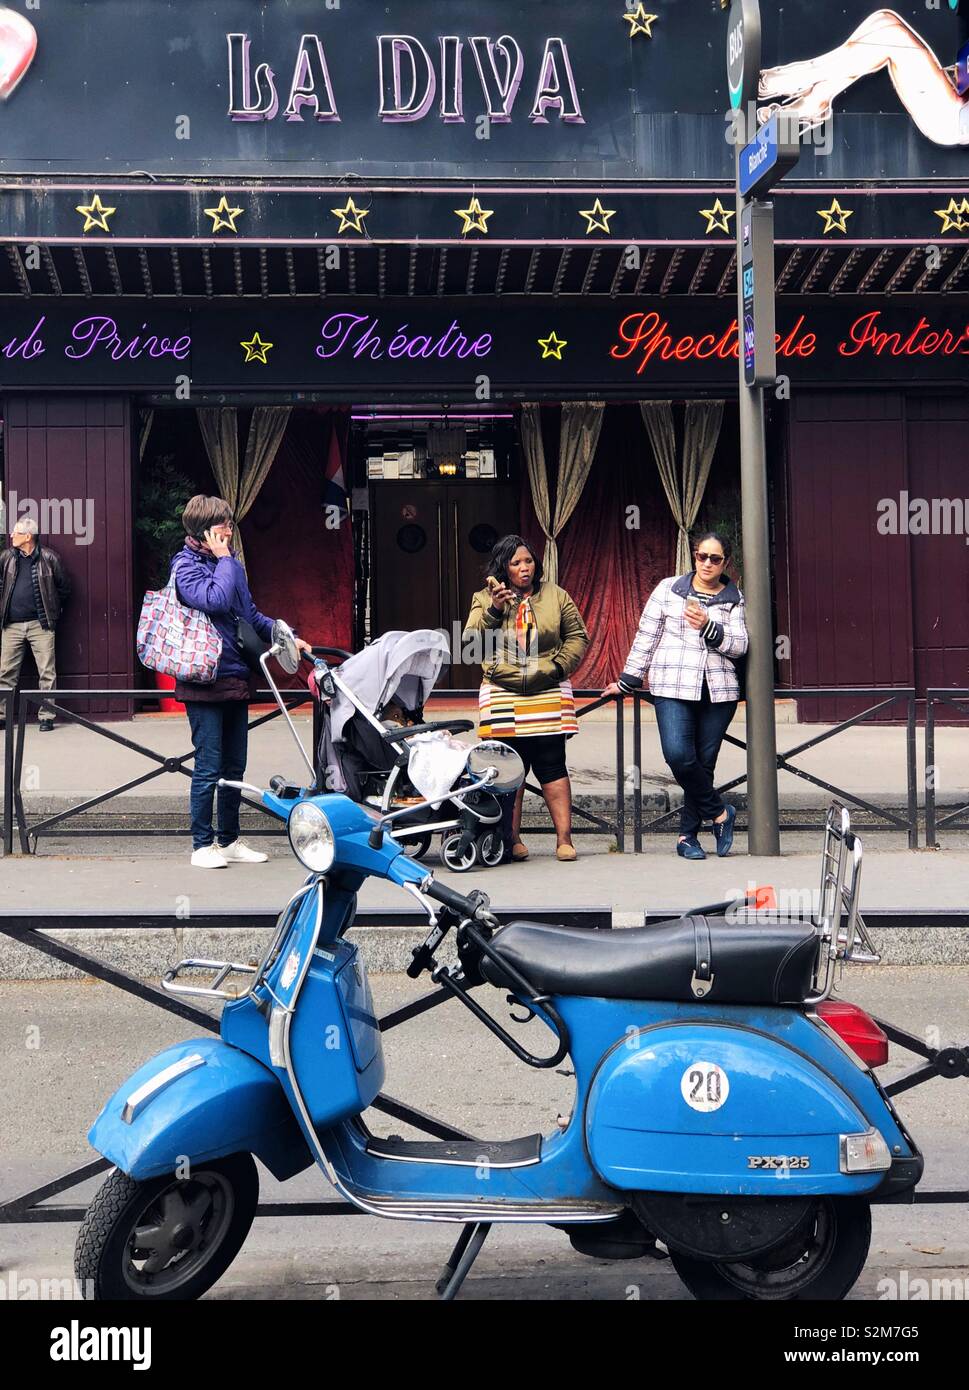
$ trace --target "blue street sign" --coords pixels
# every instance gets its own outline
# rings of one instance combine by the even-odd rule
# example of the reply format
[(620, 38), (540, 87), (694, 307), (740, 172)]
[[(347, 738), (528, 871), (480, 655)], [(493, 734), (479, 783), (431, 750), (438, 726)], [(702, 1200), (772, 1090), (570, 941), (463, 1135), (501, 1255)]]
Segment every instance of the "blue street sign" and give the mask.
[(776, 113), (762, 128), (751, 142), (741, 150), (739, 160), (739, 190), (744, 198), (755, 196), (765, 191), (784, 176), (797, 163), (800, 152), (799, 142), (781, 138), (779, 118)]

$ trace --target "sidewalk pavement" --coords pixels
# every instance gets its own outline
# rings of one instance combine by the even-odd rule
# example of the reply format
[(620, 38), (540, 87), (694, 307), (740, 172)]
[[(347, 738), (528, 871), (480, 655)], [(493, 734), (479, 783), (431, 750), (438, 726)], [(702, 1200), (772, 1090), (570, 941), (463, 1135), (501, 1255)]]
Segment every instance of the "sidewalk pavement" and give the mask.
[[(24, 755), (23, 788), (29, 807), (57, 810), (144, 775), (151, 767), (144, 757), (80, 726), (60, 721), (52, 734), (41, 735), (35, 725), (28, 727)], [(859, 725), (843, 731), (797, 757), (797, 766), (826, 782), (886, 806), (906, 803), (906, 732), (903, 726)], [(576, 797), (614, 795), (616, 759), (616, 722), (611, 709), (604, 718), (599, 710), (581, 721), (580, 733), (568, 743), (568, 761)], [(935, 786), (941, 805), (969, 803), (969, 726), (943, 726), (936, 729)], [(275, 718), (252, 733), (247, 780), (263, 786), (275, 772), (298, 777), (303, 767), (284, 721)], [(143, 716), (103, 725), (109, 733), (141, 743), (166, 757), (192, 751), (187, 721), (181, 716)], [(648, 804), (660, 809), (679, 804), (679, 790), (665, 765), (650, 708), (644, 706), (642, 732), (643, 792)], [(123, 795), (128, 809), (175, 810), (188, 803), (186, 779), (177, 774), (166, 774)], [(779, 796), (784, 809), (825, 805), (831, 794), (787, 772), (779, 773)], [(824, 733), (829, 726), (778, 722), (777, 747), (782, 753)], [(725, 742), (717, 768), (718, 781), (726, 782), (745, 773), (745, 752)], [(631, 707), (627, 706), (624, 723), (624, 777), (631, 793), (634, 756)], [(430, 718), (473, 717), (474, 711), (434, 704)], [(920, 729), (917, 740), (919, 802), (924, 802), (924, 734)], [(305, 747), (309, 750), (311, 723), (308, 714), (297, 712), (293, 717)], [(745, 735), (745, 722), (738, 717), (729, 732), (741, 740)]]
[[(0, 863), (0, 915), (25, 922), (32, 913), (90, 913), (93, 927), (98, 913), (135, 913), (130, 931), (71, 930), (66, 934), (77, 946), (145, 977), (156, 977), (167, 965), (186, 955), (243, 959), (262, 945), (262, 929), (193, 927), (191, 917), (220, 910), (277, 912), (305, 877), (283, 837), (258, 841), (271, 857), (266, 865), (233, 865), (217, 872), (190, 868), (186, 841), (155, 841), (151, 852), (118, 855), (118, 841), (74, 841), (66, 851), (10, 859)], [(683, 861), (672, 852), (673, 837), (651, 836), (643, 855), (610, 853), (605, 837), (582, 837), (578, 861), (564, 865), (554, 857), (552, 837), (528, 835), (531, 857), (527, 862), (459, 875), (442, 872), (435, 850), (427, 854), (427, 868), (462, 892), (485, 889), (503, 921), (536, 909), (611, 908), (615, 927), (641, 926), (645, 912), (674, 916), (703, 904), (739, 896), (752, 885), (774, 885), (781, 909), (807, 915), (816, 903), (820, 874), (820, 834), (800, 832), (784, 836), (785, 854), (775, 859), (747, 857), (744, 835), (738, 835), (734, 853), (727, 860)], [(932, 852), (910, 852), (899, 835), (868, 835), (861, 891), (861, 909), (903, 911), (929, 919), (933, 910), (966, 911), (969, 906), (969, 847)], [(969, 963), (969, 928), (920, 926), (877, 929), (877, 945), (887, 963), (924, 965)], [(353, 931), (372, 969), (399, 971), (408, 963), (410, 950), (427, 932), (421, 918), (412, 927), (364, 925)], [(0, 979), (72, 974), (67, 967), (39, 966), (37, 953), (0, 938)], [(415, 907), (410, 897), (392, 885), (370, 879), (359, 893), (361, 910), (403, 912)], [(153, 929), (136, 925), (138, 912), (171, 914), (171, 928)]]
[[(246, 931), (202, 932), (191, 927), (191, 914), (221, 909), (277, 911), (303, 877), (283, 835), (254, 839), (272, 857), (266, 866), (236, 866), (215, 873), (190, 868), (187, 837), (111, 836), (41, 838), (37, 855), (0, 861), (0, 913), (121, 911), (171, 913), (174, 927), (165, 932), (165, 957), (217, 951), (237, 958), (249, 941)], [(485, 888), (501, 916), (543, 908), (587, 906), (611, 909), (616, 927), (640, 925), (645, 912), (675, 915), (698, 905), (739, 895), (751, 884), (774, 884), (788, 910), (809, 911), (818, 888), (821, 833), (783, 831), (781, 858), (748, 859), (745, 834), (739, 833), (730, 859), (711, 858), (696, 864), (675, 857), (673, 827), (666, 833), (645, 835), (643, 855), (614, 853), (610, 837), (580, 835), (578, 862), (564, 866), (554, 858), (552, 837), (525, 831), (533, 856), (528, 862), (446, 879), (462, 889)], [(910, 852), (903, 833), (863, 831), (866, 856), (861, 907), (919, 914), (934, 910), (969, 911), (969, 830), (946, 831), (941, 852)], [(30, 820), (77, 803), (151, 770), (145, 758), (79, 726), (64, 724), (48, 735), (27, 729), (23, 785)], [(816, 776), (881, 804), (905, 804), (905, 729), (900, 727), (852, 727), (797, 760)], [(609, 814), (615, 783), (615, 719), (593, 718), (568, 745), (575, 795)], [(104, 812), (123, 813), (129, 827), (180, 826), (187, 820), (188, 779), (177, 774), (167, 774), (106, 804)], [(881, 931), (886, 957), (900, 964), (969, 961), (969, 929), (919, 927)], [(300, 759), (285, 724), (275, 719), (253, 734), (246, 780), (264, 786), (274, 772), (299, 777)], [(936, 777), (943, 805), (969, 802), (969, 728), (945, 727), (938, 730)], [(184, 718), (144, 717), (105, 726), (110, 733), (142, 743), (167, 757), (191, 748)], [(663, 764), (655, 724), (643, 718), (644, 801), (653, 816), (677, 801), (678, 792)], [(397, 970), (405, 963), (420, 928), (369, 926), (357, 932), (373, 968)], [(782, 772), (779, 779), (782, 808), (825, 807), (831, 794)], [(121, 965), (156, 975), (159, 957), (136, 930), (124, 946), (110, 945)], [(413, 904), (391, 885), (369, 880), (360, 895), (361, 908), (399, 911)], [(33, 953), (0, 941), (0, 975), (15, 979)], [(777, 744), (785, 750), (823, 732), (820, 726), (780, 723)], [(727, 745), (717, 771), (722, 781), (743, 772), (743, 753)], [(632, 767), (632, 719), (626, 711), (625, 763)], [(310, 743), (310, 719), (297, 713), (295, 722), (305, 747)], [(426, 861), (435, 874), (441, 870), (435, 845)], [(75, 934), (95, 951), (93, 932)], [(546, 818), (538, 798), (531, 798), (535, 816)], [(733, 729), (742, 738), (742, 720)]]

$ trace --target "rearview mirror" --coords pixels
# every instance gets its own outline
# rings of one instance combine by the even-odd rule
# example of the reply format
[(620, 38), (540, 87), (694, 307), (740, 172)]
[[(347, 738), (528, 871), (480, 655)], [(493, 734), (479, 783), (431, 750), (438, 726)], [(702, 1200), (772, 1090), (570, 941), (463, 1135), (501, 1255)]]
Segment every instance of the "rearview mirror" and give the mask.
[(282, 619), (278, 619), (273, 623), (272, 636), (272, 644), (275, 650), (274, 654), (283, 671), (290, 675), (295, 674), (299, 668), (300, 660), (299, 652), (296, 646), (295, 635), (289, 626)]
[(467, 769), (477, 779), (490, 769), (497, 770), (497, 777), (489, 783), (489, 791), (500, 794), (515, 791), (521, 786), (525, 779), (525, 771), (524, 764), (519, 754), (506, 744), (495, 741), (484, 741), (475, 745), (468, 754)]

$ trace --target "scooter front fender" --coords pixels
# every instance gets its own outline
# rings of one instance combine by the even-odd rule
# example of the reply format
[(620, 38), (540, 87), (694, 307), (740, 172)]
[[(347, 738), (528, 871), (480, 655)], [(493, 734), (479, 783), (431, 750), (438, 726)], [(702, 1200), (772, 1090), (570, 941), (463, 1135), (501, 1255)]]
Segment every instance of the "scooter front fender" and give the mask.
[(157, 1054), (130, 1077), (107, 1102), (87, 1136), (94, 1149), (135, 1180), (143, 1180), (175, 1171), (181, 1165), (193, 1165), (237, 1152), (249, 1152), (262, 1161), (278, 1180), (284, 1180), (312, 1164), (312, 1157), (276, 1075), (250, 1055), (216, 1038), (204, 1038), (176, 1044)]

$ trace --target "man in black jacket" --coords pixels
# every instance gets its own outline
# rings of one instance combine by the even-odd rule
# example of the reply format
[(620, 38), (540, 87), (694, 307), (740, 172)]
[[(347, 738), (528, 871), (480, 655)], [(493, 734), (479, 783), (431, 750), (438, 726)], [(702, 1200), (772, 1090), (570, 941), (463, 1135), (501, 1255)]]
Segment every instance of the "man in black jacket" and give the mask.
[[(46, 690), (56, 686), (55, 650), (55, 628), (71, 587), (59, 555), (38, 543), (36, 522), (31, 517), (22, 517), (14, 523), (11, 535), (12, 548), (0, 552), (0, 686), (15, 687), (26, 648), (30, 647), (37, 668), (40, 688)], [(39, 729), (45, 732), (53, 729), (53, 712), (42, 705), (39, 712)]]

